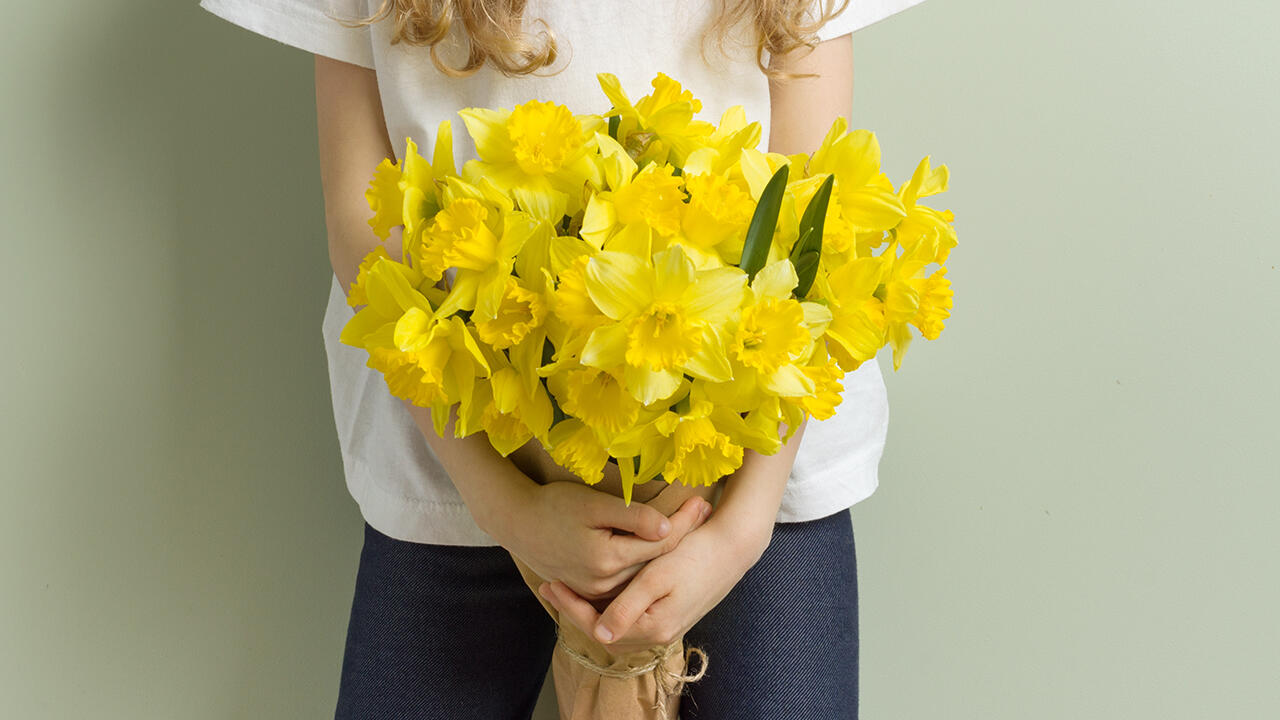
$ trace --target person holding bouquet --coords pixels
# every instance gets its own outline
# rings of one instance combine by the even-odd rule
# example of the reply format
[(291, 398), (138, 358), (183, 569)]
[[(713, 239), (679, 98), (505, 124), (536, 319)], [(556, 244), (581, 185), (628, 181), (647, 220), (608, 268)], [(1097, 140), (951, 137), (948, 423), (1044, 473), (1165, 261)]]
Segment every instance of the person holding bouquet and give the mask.
[[(626, 88), (653, 84), (653, 96), (676, 96), (710, 119), (737, 105), (762, 124), (768, 152), (793, 155), (818, 149), (836, 118), (851, 113), (853, 61), (849, 33), (916, 4), (922, 0), (786, 0), (534, 2), (519, 0), (201, 0), (200, 7), (249, 30), (314, 53), (321, 178), (333, 279), (323, 325), (334, 410), (347, 484), (365, 519), (365, 533), (344, 655), (337, 718), (529, 718), (558, 636), (549, 612), (616, 653), (665, 645), (682, 636), (714, 661), (710, 672), (692, 675), (678, 707), (686, 718), (846, 718), (858, 714), (858, 629), (856, 563), (849, 507), (874, 492), (889, 419), (885, 386), (875, 357), (843, 375), (839, 411), (796, 428), (776, 454), (744, 452), (740, 467), (711, 488), (652, 482), (623, 490), (616, 473), (587, 486), (531, 442), (504, 455), (481, 433), (454, 438), (455, 415), (447, 418), (394, 395), (363, 353), (338, 341), (351, 317), (362, 263), (378, 245), (400, 260), (403, 226), (371, 228), (366, 193), (374, 166), (397, 159), (395, 139), (408, 138), (464, 162), (475, 152), (439, 129), (465, 108), (510, 108), (534, 99), (554, 100), (579, 113), (596, 112), (602, 100), (597, 73), (611, 73)], [(529, 576), (547, 579), (531, 593)]]

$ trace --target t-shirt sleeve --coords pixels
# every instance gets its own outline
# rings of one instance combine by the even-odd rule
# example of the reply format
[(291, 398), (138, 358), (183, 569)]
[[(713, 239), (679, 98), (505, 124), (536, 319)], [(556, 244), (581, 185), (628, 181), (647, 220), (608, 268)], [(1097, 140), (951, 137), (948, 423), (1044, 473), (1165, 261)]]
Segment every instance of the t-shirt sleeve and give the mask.
[[(816, 34), (819, 42), (823, 42), (841, 36), (870, 25), (908, 8), (923, 2), (923, 0), (849, 0), (848, 4), (841, 13), (829, 20)], [(818, 14), (824, 0), (815, 0), (813, 16)]]
[(306, 51), (371, 69), (375, 67), (370, 26), (351, 28), (339, 23), (335, 18), (351, 21), (372, 14), (363, 0), (200, 0), (199, 6), (219, 17), (253, 32)]

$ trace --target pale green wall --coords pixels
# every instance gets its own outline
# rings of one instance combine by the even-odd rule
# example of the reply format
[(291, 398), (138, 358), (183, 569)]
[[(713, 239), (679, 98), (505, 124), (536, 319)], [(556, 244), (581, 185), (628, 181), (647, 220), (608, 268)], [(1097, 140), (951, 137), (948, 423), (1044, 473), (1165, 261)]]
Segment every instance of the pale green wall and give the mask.
[[(1280, 17), (1273, 3), (1109, 2), (1031, 3), (1024, 0), (933, 0), (856, 34), (856, 125), (877, 130), (891, 177), (903, 179), (923, 153), (950, 166), (960, 242), (950, 262), (958, 306), (940, 342), (915, 341), (900, 375), (886, 369), (893, 415), (879, 491), (854, 509), (860, 584), (864, 718), (1259, 718), (1280, 716), (1277, 490), (1277, 417), (1280, 292), (1276, 167), (1277, 57), (1267, 36)], [(0, 715), (18, 718), (306, 718), (331, 716), (360, 539), (360, 516), (344, 489), (329, 405), (320, 324), (329, 278), (320, 200), (310, 57), (217, 20), (191, 2), (54, 0), (10, 11), (0, 57), (3, 354), (0, 429)]]

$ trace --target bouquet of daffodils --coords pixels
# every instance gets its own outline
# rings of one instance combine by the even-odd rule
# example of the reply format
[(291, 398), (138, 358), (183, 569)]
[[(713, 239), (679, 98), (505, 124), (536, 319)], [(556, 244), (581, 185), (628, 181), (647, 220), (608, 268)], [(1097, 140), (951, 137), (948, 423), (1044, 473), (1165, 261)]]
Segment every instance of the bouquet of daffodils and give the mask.
[(948, 171), (924, 157), (909, 180), (896, 189), (881, 169), (876, 135), (838, 118), (813, 154), (784, 155), (757, 150), (763, 129), (734, 106), (715, 125), (695, 118), (702, 105), (676, 81), (659, 73), (650, 94), (633, 103), (612, 74), (597, 77), (611, 106), (604, 114), (576, 115), (560, 104), (535, 100), (510, 109), (471, 108), (459, 112), (479, 156), (456, 170), (450, 124), (441, 123), (429, 161), (409, 137), (400, 162), (382, 161), (366, 193), (374, 232), (385, 241), (394, 227), (403, 226), (400, 259), (379, 247), (364, 259), (347, 300), (357, 311), (342, 331), (341, 342), (364, 349), (394, 395), (429, 409), (442, 436), (452, 415), (456, 437), (483, 431), (503, 456), (534, 442), (574, 475), (594, 485), (615, 462), (625, 503), (635, 488), (655, 478), (707, 487), (741, 467), (744, 449), (774, 454), (807, 417), (828, 419), (840, 402), (841, 378), (890, 344), (896, 372), (911, 339), (910, 324), (926, 339), (937, 339), (953, 302), (944, 264), (956, 241), (952, 213), (921, 205), (920, 200), (946, 190)]

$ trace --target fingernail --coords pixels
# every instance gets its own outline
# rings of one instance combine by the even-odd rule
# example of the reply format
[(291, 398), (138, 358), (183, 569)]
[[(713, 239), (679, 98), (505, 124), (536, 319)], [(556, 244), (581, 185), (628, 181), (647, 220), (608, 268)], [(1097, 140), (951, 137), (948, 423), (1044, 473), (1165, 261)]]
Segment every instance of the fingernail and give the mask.
[(700, 513), (700, 519), (705, 520), (710, 513), (712, 508), (709, 504), (704, 503)]
[(540, 595), (545, 598), (549, 600), (550, 598), (550, 593), (549, 586), (545, 583), (541, 584), (538, 590)]
[(607, 643), (612, 641), (613, 635), (604, 625), (598, 625), (595, 631), (596, 638), (603, 642)]
[(660, 537), (664, 537), (670, 532), (671, 526), (669, 520), (663, 519), (660, 523), (658, 529), (658, 533)]

